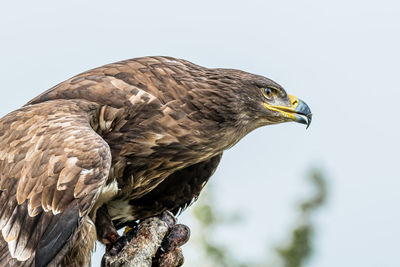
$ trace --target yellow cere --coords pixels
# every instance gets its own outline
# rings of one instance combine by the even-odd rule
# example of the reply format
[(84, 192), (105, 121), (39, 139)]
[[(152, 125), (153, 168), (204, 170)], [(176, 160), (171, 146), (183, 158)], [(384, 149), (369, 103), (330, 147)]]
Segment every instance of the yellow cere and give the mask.
[(292, 95), (288, 95), (289, 101), (290, 99), (291, 106), (294, 110), (298, 105), (299, 103), (298, 98)]

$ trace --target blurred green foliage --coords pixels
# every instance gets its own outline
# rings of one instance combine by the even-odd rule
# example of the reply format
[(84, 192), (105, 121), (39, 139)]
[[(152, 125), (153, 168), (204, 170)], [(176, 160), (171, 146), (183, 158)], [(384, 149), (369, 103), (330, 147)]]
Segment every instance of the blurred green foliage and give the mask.
[(298, 226), (292, 231), (290, 243), (286, 246), (280, 247), (276, 249), (282, 260), (284, 267), (298, 267), (303, 266), (307, 259), (311, 256), (313, 249), (313, 244), (314, 230), (315, 226), (313, 225), (312, 216), (317, 209), (325, 203), (327, 195), (327, 186), (324, 177), (321, 172), (314, 170), (308, 176), (310, 182), (314, 185), (315, 189), (314, 196), (304, 201), (300, 204), (301, 213), (297, 223)]
[(248, 262), (244, 263), (237, 260), (230, 252), (229, 248), (216, 242), (211, 238), (219, 227), (223, 227), (232, 223), (241, 222), (240, 211), (235, 214), (224, 214), (213, 206), (214, 200), (214, 193), (212, 187), (208, 187), (205, 194), (197, 204), (193, 211), (194, 215), (200, 226), (200, 232), (198, 232), (199, 239), (197, 240), (204, 256), (205, 266), (238, 267), (269, 267), (273, 266), (292, 267), (299, 267), (304, 266), (307, 260), (311, 257), (313, 250), (313, 240), (315, 231), (315, 227), (313, 223), (312, 216), (318, 208), (319, 208), (325, 203), (327, 195), (327, 187), (325, 178), (320, 170), (312, 170), (307, 176), (308, 180), (314, 187), (314, 192), (312, 196), (300, 202), (299, 207), (300, 216), (294, 224), (295, 228), (291, 231), (289, 241), (284, 245), (279, 245), (274, 249), (277, 254), (279, 263), (269, 264), (272, 260), (267, 259), (257, 262)]
[(204, 254), (209, 262), (214, 266), (228, 267), (229, 266), (237, 266), (236, 262), (229, 252), (229, 249), (215, 242), (210, 237), (214, 235), (218, 228), (229, 223), (234, 223), (240, 221), (240, 217), (236, 215), (231, 215), (227, 216), (218, 211), (217, 212), (212, 204), (214, 201), (214, 195), (213, 188), (210, 186), (204, 196), (193, 211), (195, 217), (199, 223), (200, 227), (200, 232), (198, 232), (200, 246), (202, 249)]

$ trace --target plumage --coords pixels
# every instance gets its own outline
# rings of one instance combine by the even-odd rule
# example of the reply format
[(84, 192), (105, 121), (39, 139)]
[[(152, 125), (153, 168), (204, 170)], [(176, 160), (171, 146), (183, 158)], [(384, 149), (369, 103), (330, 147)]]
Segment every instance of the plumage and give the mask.
[[(2, 232), (0, 239), (0, 266), (26, 266), (65, 265), (84, 266), (90, 264), (90, 253), (97, 238), (107, 244), (106, 227), (120, 228), (130, 221), (141, 219), (158, 214), (166, 210), (178, 213), (194, 201), (216, 168), (224, 151), (235, 144), (250, 131), (260, 126), (288, 121), (309, 122), (312, 114), (302, 101), (289, 96), (278, 84), (264, 77), (237, 70), (204, 68), (184, 60), (167, 57), (144, 57), (111, 64), (88, 71), (59, 84), (32, 100), (26, 105), (0, 119), (0, 208), (0, 228)], [(270, 99), (262, 92), (266, 87), (274, 91), (274, 97)], [(99, 223), (110, 221), (110, 225)]]

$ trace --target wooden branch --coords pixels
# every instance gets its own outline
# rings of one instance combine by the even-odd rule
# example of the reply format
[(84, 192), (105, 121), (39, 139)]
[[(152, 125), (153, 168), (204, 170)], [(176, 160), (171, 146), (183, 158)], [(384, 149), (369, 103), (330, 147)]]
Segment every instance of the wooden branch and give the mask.
[(151, 217), (141, 222), (136, 229), (131, 230), (126, 236), (135, 235), (123, 248), (117, 255), (111, 255), (108, 249), (103, 258), (102, 263), (102, 267), (158, 267), (175, 267), (183, 265), (183, 255), (180, 246), (187, 242), (190, 234), (189, 228), (180, 224), (176, 224), (176, 221), (172, 214), (165, 212), (157, 217)]

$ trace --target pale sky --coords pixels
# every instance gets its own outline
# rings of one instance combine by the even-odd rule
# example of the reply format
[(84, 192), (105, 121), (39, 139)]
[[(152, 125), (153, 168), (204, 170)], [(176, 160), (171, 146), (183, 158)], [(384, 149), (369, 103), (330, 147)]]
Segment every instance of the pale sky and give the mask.
[[(247, 223), (233, 230), (232, 234), (222, 233), (225, 242), (238, 244), (234, 249), (241, 259), (253, 258), (265, 253), (265, 247), (282, 241), (295, 218), (296, 202), (309, 192), (303, 176), (312, 166), (321, 166), (328, 176), (331, 191), (328, 205), (317, 216), (317, 249), (308, 267), (361, 266), (365, 267), (400, 266), (398, 239), (400, 235), (399, 195), (400, 177), (398, 169), (400, 142), (399, 111), (400, 87), (399, 83), (400, 57), (400, 4), (396, 1), (288, 1), (101, 1), (38, 1), (3, 1), (0, 7), (0, 116), (19, 107), (43, 91), (72, 76), (88, 69), (119, 60), (148, 55), (168, 55), (186, 59), (203, 66), (235, 68), (263, 75), (273, 79), (285, 87), (288, 92), (306, 100), (314, 114), (313, 123), (307, 131), (303, 125), (291, 123), (258, 129), (225, 153), (218, 171), (212, 179), (219, 196), (215, 204), (224, 210), (242, 209)], [(191, 222), (187, 215), (181, 218), (182, 223)]]

